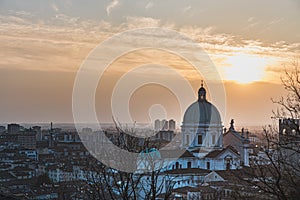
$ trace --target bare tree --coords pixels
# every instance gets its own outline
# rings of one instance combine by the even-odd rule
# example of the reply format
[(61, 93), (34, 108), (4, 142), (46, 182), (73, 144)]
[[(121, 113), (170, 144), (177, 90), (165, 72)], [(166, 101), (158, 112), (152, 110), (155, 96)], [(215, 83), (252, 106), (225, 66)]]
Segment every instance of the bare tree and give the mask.
[(279, 105), (279, 109), (275, 112), (273, 112), (275, 118), (285, 118), (289, 117), (294, 118), (299, 118), (300, 110), (300, 70), (298, 65), (298, 61), (294, 61), (289, 67), (285, 66), (284, 74), (281, 78), (282, 85), (283, 85), (285, 89), (288, 93), (286, 97), (282, 97), (279, 99), (272, 99), (272, 102), (278, 105)]
[(263, 129), (264, 133), (265, 145), (262, 149), (263, 155), (257, 158), (253, 162), (251, 168), (242, 171), (249, 176), (246, 180), (244, 177), (239, 177), (241, 181), (254, 187), (263, 194), (258, 194), (258, 199), (262, 197), (265, 199), (278, 199), (282, 200), (293, 199), (298, 199), (300, 195), (300, 141), (299, 120), (298, 122), (300, 111), (300, 72), (297, 61), (292, 63), (292, 68), (285, 68), (284, 74), (281, 78), (281, 82), (288, 93), (287, 97), (281, 97), (277, 100), (272, 99), (272, 102), (280, 106), (274, 114), (273, 118), (279, 121), (280, 119), (280, 126), (278, 129), (275, 125), (266, 127)]
[[(168, 199), (173, 190), (174, 184), (172, 181), (168, 181), (168, 175), (163, 174), (162, 165), (164, 161), (160, 158), (150, 159), (154, 157), (147, 156), (147, 167), (150, 168), (145, 171), (139, 171), (138, 166), (139, 162), (135, 163), (129, 160), (123, 159), (113, 158), (125, 166), (136, 165), (136, 172), (125, 172), (111, 168), (94, 159), (89, 159), (85, 165), (85, 179), (86, 185), (84, 188), (84, 192), (86, 193), (87, 199), (123, 199), (127, 200), (146, 199), (155, 199), (160, 195), (164, 197), (164, 199)], [(161, 144), (151, 142), (151, 138), (145, 138), (141, 143), (135, 132), (135, 128), (122, 127), (120, 123), (117, 123), (114, 119), (115, 129), (117, 130), (116, 135), (110, 135), (106, 133), (109, 139), (110, 138), (112, 143), (122, 149), (130, 152), (139, 153), (143, 152), (148, 155), (146, 152)], [(108, 155), (118, 155), (118, 153), (107, 152)], [(101, 151), (111, 151), (108, 149), (101, 149)], [(102, 154), (106, 156), (106, 153)], [(111, 159), (108, 156), (107, 159)]]

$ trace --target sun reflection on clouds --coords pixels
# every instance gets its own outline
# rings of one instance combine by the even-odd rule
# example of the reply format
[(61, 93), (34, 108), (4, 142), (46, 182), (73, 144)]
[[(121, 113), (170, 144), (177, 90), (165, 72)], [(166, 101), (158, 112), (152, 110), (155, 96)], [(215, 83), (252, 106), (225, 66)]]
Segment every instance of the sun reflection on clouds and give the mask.
[(265, 73), (265, 69), (269, 63), (269, 59), (265, 57), (263, 57), (242, 53), (237, 53), (237, 54), (230, 56), (228, 56), (226, 60), (227, 66), (225, 66), (224, 71), (224, 75), (227, 80), (231, 80), (242, 84), (245, 84), (257, 81), (262, 81), (264, 77)]
[[(18, 12), (7, 15), (0, 15), (0, 40), (2, 45), (0, 49), (4, 52), (0, 64), (0, 68), (7, 67), (18, 69), (28, 69), (66, 71), (76, 71), (81, 62), (88, 53), (98, 44), (113, 35), (132, 28), (155, 27), (170, 28), (183, 34), (199, 43), (202, 48), (208, 53), (222, 75), (224, 81), (233, 81), (244, 84), (256, 81), (274, 81), (275, 74), (279, 74), (277, 69), (282, 69), (282, 63), (299, 56), (299, 48), (300, 43), (289, 43), (285, 41), (280, 41), (273, 43), (269, 43), (262, 40), (247, 39), (236, 35), (225, 33), (218, 33), (215, 27), (211, 26), (205, 27), (201, 27), (185, 25), (179, 28), (174, 24), (163, 22), (158, 18), (131, 16), (125, 17), (126, 21), (119, 26), (104, 20), (98, 21), (89, 20), (60, 13), (50, 20), (37, 23), (31, 20), (34, 15), (26, 12)], [(167, 61), (177, 63), (170, 55), (164, 55)], [(157, 37), (146, 34), (141, 36), (141, 39), (153, 38)], [(183, 45), (188, 48), (186, 41), (178, 41), (178, 45)], [(189, 73), (184, 64), (180, 66), (184, 73)], [(159, 38), (167, 42), (171, 38)], [(195, 55), (199, 51), (193, 51)], [(123, 63), (123, 65), (128, 65), (128, 63)], [(275, 80), (280, 80), (277, 76)], [(120, 47), (124, 44), (119, 44)]]

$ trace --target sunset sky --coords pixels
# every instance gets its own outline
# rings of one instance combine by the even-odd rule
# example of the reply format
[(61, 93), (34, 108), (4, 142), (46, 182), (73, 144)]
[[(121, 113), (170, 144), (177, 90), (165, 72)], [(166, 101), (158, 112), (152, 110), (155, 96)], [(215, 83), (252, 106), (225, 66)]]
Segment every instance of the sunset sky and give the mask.
[[(225, 88), (226, 98), (226, 112), (222, 117), (223, 124), (227, 127), (232, 117), (238, 125), (263, 125), (271, 122), (272, 110), (277, 108), (271, 103), (271, 98), (278, 98), (286, 94), (279, 82), (285, 65), (289, 70), (290, 63), (300, 58), (300, 2), (296, 0), (279, 1), (275, 0), (254, 0), (250, 1), (232, 0), (212, 0), (208, 1), (198, 0), (191, 1), (171, 0), (162, 1), (156, 0), (138, 0), (134, 1), (124, 0), (104, 1), (94, 0), (47, 0), (0, 0), (0, 111), (0, 123), (13, 122), (72, 122), (72, 96), (73, 86), (77, 71), (84, 60), (98, 44), (118, 33), (136, 28), (157, 27), (174, 30), (189, 37), (203, 48), (213, 62), (221, 77)], [(196, 95), (197, 90), (200, 86), (200, 78), (189, 70), (189, 65), (184, 59), (166, 52), (160, 51), (140, 50), (123, 56), (113, 62), (105, 77), (105, 90), (113, 89), (113, 81), (120, 78), (119, 70), (138, 65), (145, 67), (138, 71), (131, 71), (142, 80), (154, 76), (163, 79), (172, 79), (172, 73), (161, 69), (151, 62), (158, 62), (166, 66), (174, 66), (179, 73), (190, 81)], [(180, 124), (182, 120), (182, 115), (177, 108), (178, 103), (172, 92), (165, 88), (154, 85), (141, 87), (134, 92), (128, 104), (133, 118), (140, 123), (151, 120), (147, 112), (156, 112), (152, 105), (159, 104), (164, 105), (167, 113), (167, 118), (174, 118)], [(110, 106), (106, 98), (97, 93), (96, 98), (98, 114), (109, 120), (112, 114), (106, 109), (100, 108)], [(114, 47), (121, 49), (125, 42)], [(169, 38), (157, 38), (164, 42)], [(154, 113), (153, 117), (160, 117)], [(122, 101), (122, 97), (116, 101)]]

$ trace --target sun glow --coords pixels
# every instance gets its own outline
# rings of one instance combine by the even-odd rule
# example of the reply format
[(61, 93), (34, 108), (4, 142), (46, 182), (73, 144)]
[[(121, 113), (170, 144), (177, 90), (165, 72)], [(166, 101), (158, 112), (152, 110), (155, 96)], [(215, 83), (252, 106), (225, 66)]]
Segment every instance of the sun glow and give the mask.
[(227, 62), (228, 64), (226, 68), (224, 69), (225, 71), (225, 79), (235, 81), (242, 84), (252, 83), (251, 82), (259, 81), (263, 79), (267, 62), (266, 58), (261, 57), (252, 55), (243, 54), (239, 54), (237, 55), (231, 56), (227, 58)]

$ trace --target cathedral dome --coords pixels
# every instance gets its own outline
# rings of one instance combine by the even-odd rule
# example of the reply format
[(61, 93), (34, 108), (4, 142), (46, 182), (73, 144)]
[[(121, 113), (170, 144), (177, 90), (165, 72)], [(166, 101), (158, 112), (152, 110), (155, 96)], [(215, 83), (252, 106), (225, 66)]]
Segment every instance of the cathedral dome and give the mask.
[(223, 126), (222, 125), (220, 114), (217, 108), (211, 103), (207, 101), (206, 96), (206, 91), (204, 87), (203, 88), (203, 81), (200, 88), (198, 91), (198, 100), (190, 105), (187, 109), (184, 115), (183, 119), (183, 123), (181, 127), (182, 135), (182, 146), (189, 149), (202, 148), (206, 151), (209, 151), (210, 149), (223, 148), (222, 130)]
[(196, 102), (195, 102), (189, 106), (184, 115), (183, 122), (183, 124), (187, 125), (190, 124), (204, 124), (208, 126), (211, 124), (221, 124), (221, 118), (219, 112), (216, 107), (209, 102), (207, 101), (198, 101)]
[(202, 83), (200, 88), (198, 92), (198, 101), (195, 102), (189, 106), (184, 115), (183, 121), (183, 125), (194, 125), (198, 124), (210, 126), (208, 125), (212, 124), (217, 125), (221, 124), (221, 118), (218, 109), (212, 104), (206, 100), (206, 91)]

